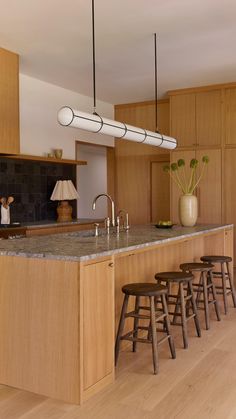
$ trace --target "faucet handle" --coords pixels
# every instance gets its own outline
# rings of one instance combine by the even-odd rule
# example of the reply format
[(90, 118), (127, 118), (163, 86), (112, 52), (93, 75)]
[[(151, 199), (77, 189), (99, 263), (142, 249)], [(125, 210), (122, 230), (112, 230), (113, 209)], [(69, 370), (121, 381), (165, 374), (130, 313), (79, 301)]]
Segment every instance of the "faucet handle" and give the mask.
[(119, 234), (120, 228), (120, 218), (118, 215), (116, 218), (116, 230), (117, 234)]
[(95, 237), (99, 236), (98, 235), (98, 231), (99, 223), (94, 223), (95, 231)]
[(105, 228), (109, 228), (110, 226), (110, 219), (108, 216), (107, 219), (106, 217), (104, 221), (105, 225)]
[(127, 232), (128, 231), (130, 227), (129, 224), (129, 216), (127, 211), (126, 213), (126, 217), (124, 225), (124, 228)]
[(107, 232), (107, 235), (109, 235), (110, 231), (110, 219), (108, 216), (107, 219), (106, 217), (104, 221), (105, 223), (105, 228)]

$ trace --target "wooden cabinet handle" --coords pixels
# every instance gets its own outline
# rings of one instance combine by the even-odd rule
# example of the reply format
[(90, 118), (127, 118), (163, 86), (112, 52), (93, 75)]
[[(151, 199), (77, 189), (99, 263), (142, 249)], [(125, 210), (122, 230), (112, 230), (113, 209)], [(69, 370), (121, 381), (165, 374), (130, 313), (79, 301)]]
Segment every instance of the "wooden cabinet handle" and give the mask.
[(110, 262), (108, 266), (110, 267), (113, 267), (114, 265), (114, 263), (112, 262), (111, 263)]

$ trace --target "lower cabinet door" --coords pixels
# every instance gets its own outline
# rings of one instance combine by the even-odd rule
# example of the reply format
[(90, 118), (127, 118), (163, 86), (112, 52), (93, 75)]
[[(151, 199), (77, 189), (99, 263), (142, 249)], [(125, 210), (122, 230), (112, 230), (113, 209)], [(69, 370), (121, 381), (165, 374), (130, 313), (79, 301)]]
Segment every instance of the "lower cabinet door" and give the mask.
[(85, 391), (114, 371), (114, 269), (112, 259), (110, 258), (99, 262), (91, 263), (84, 265), (81, 279), (83, 282), (82, 288), (83, 298), (83, 387)]

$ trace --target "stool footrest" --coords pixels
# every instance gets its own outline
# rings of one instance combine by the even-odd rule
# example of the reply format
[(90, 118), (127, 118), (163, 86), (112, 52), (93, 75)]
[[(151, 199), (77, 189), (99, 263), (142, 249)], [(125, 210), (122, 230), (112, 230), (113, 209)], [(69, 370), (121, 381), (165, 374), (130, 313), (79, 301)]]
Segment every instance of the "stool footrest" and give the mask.
[[(126, 318), (130, 317), (140, 319), (146, 320), (150, 320), (150, 316), (141, 314), (134, 313), (136, 312), (134, 311), (127, 313), (125, 315)], [(155, 312), (155, 317), (157, 322), (158, 321), (165, 318), (166, 316), (166, 314), (165, 313), (161, 313), (161, 314), (157, 312)]]
[[(152, 339), (144, 338), (132, 337), (130, 336), (134, 333), (133, 332), (134, 331), (129, 332), (120, 338), (122, 340), (127, 340), (133, 342), (148, 343), (152, 343)], [(168, 340), (170, 335), (165, 335), (167, 336), (164, 336), (160, 339), (157, 341), (157, 345), (158, 345), (167, 340), (167, 338)]]

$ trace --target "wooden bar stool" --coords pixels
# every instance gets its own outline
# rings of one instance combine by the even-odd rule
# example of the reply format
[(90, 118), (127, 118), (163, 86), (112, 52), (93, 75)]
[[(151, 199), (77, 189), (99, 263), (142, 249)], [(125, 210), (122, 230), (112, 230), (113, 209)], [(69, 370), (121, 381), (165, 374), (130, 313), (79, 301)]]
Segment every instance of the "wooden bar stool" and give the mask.
[[(157, 346), (161, 343), (168, 339), (171, 354), (173, 359), (176, 358), (175, 348), (172, 336), (170, 332), (170, 325), (166, 300), (167, 288), (161, 285), (153, 283), (133, 283), (122, 286), (122, 292), (125, 293), (121, 314), (117, 335), (115, 347), (115, 364), (117, 364), (119, 353), (121, 340), (133, 341), (133, 352), (136, 352), (137, 342), (148, 343), (152, 344), (154, 374), (157, 374), (159, 367)], [(133, 329), (126, 334), (122, 335), (124, 329), (125, 319), (130, 317), (134, 318), (134, 322)], [(130, 295), (135, 297), (135, 307), (133, 311), (127, 312), (127, 309)], [(149, 297), (149, 306), (140, 305), (140, 297)], [(147, 337), (139, 337), (138, 334), (139, 330), (147, 330)], [(165, 336), (158, 341), (157, 340), (157, 331), (165, 332)], [(139, 320), (148, 320), (148, 326), (140, 325)], [(163, 329), (158, 329), (156, 325), (160, 322), (163, 326)], [(140, 314), (143, 310), (146, 314)]]
[[(180, 265), (180, 269), (184, 271), (189, 273), (194, 274), (195, 271), (200, 273), (199, 283), (193, 283), (193, 288), (197, 293), (197, 297), (196, 301), (198, 309), (204, 309), (206, 329), (208, 330), (210, 328), (209, 305), (214, 304), (215, 311), (218, 321), (221, 321), (218, 304), (216, 297), (216, 292), (215, 287), (213, 281), (213, 277), (212, 272), (214, 265), (207, 263), (203, 263), (185, 263)], [(203, 303), (203, 307), (199, 306), (200, 303)], [(210, 299), (210, 292), (212, 295), (212, 299)], [(200, 299), (203, 294), (203, 300)]]
[[(195, 326), (198, 337), (202, 336), (201, 335), (201, 331), (198, 316), (195, 298), (193, 288), (192, 281), (194, 277), (192, 274), (184, 272), (162, 272), (155, 274), (155, 278), (159, 284), (163, 283), (167, 286), (169, 291), (167, 296), (168, 300), (168, 305), (174, 305), (175, 307), (174, 312), (169, 312), (170, 315), (174, 315), (171, 324), (181, 326), (182, 330), (184, 349), (188, 348), (187, 325), (188, 321), (193, 318), (195, 323)], [(171, 284), (175, 284), (178, 285), (178, 290), (177, 294), (171, 294), (170, 292)], [(189, 313), (189, 303), (191, 304), (192, 314)], [(180, 319), (180, 324), (176, 320), (179, 315)], [(188, 310), (185, 309), (188, 307)]]
[[(221, 285), (217, 285), (215, 286), (216, 290), (216, 293), (219, 294), (223, 295), (224, 309), (225, 314), (227, 314), (228, 308), (228, 304), (227, 297), (230, 293), (232, 296), (233, 303), (235, 308), (236, 306), (236, 297), (234, 285), (232, 276), (230, 272), (229, 263), (232, 262), (232, 258), (228, 256), (206, 255), (208, 256), (202, 256), (200, 259), (204, 262), (213, 263), (211, 264), (219, 263), (221, 268), (220, 267), (220, 271), (214, 271), (212, 272), (213, 276), (213, 278), (220, 278), (222, 282), (221, 281)], [(227, 286), (227, 282), (228, 280), (228, 284)]]

